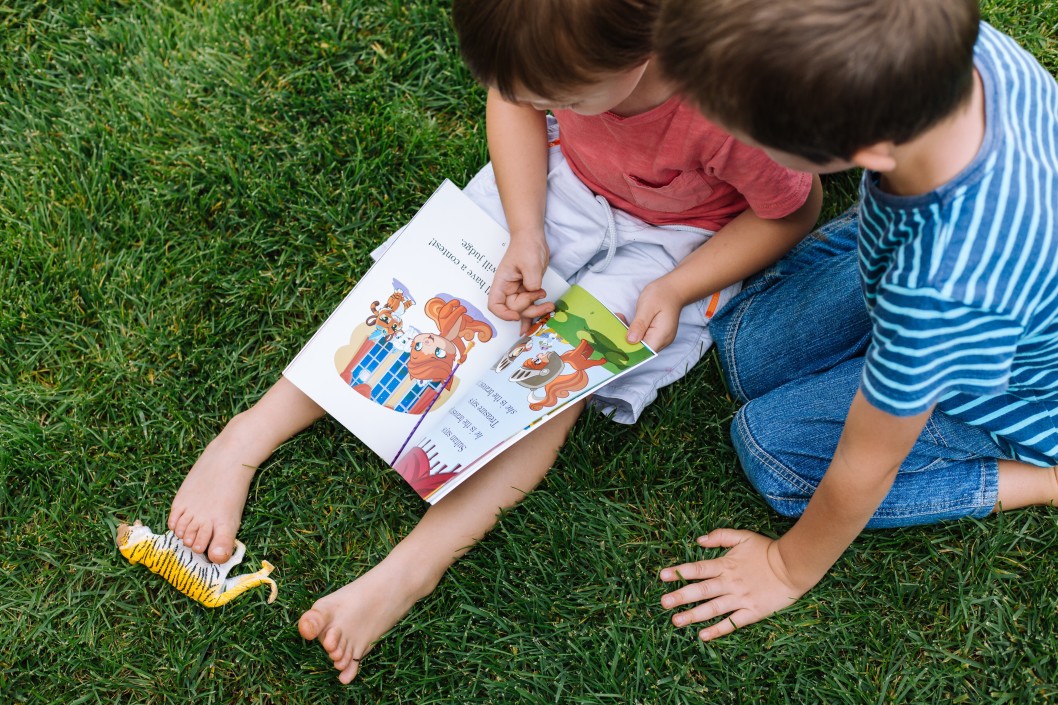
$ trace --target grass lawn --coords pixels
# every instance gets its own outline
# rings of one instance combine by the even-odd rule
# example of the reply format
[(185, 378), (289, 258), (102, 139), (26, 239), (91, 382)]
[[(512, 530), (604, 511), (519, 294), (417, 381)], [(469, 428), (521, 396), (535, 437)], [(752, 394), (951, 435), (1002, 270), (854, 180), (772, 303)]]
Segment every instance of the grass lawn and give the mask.
[[(241, 530), (253, 568), (265, 557), (277, 566), (280, 599), (267, 606), (263, 588), (221, 609), (207, 611), (117, 554), (112, 537), (117, 522), (138, 518), (160, 530), (185, 471), (227, 419), (256, 400), (369, 264), (368, 251), (409, 217), (445, 176), (462, 185), (485, 161), (484, 96), (460, 63), (444, 0), (271, 1), (267, 0), (7, 0), (0, 4), (0, 703), (732, 703), (1047, 702), (1058, 698), (1058, 513), (1033, 509), (991, 519), (864, 535), (819, 586), (787, 612), (705, 646), (691, 629), (675, 630), (659, 604), (658, 568), (702, 555), (692, 540), (706, 528), (729, 525), (779, 534), (789, 526), (752, 493), (726, 437), (735, 406), (726, 398), (714, 355), (662, 395), (636, 427), (620, 427), (592, 414), (581, 420), (549, 479), (458, 565), (366, 659), (359, 680), (343, 688), (321, 648), (298, 637), (295, 620), (314, 600), (373, 566), (414, 524), (425, 506), (400, 479), (335, 422), (326, 419), (282, 447), (258, 473)], [(1058, 1), (988, 0), (984, 14), (1058, 73)], [(850, 204), (855, 181), (848, 175), (828, 180), (828, 215)]]

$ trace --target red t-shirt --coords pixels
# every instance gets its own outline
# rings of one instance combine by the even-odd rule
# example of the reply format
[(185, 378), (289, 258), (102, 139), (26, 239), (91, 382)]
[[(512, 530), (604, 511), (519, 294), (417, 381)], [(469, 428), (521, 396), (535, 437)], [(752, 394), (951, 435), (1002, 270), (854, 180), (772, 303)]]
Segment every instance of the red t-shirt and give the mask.
[(811, 188), (812, 176), (778, 166), (760, 150), (744, 145), (701, 116), (695, 109), (676, 96), (647, 112), (625, 118), (609, 112), (587, 117), (567, 110), (556, 111), (563, 154), (576, 175), (594, 192), (605, 197), (614, 206), (653, 224), (685, 224), (716, 231), (749, 207), (759, 217), (773, 219), (789, 215), (805, 203)]

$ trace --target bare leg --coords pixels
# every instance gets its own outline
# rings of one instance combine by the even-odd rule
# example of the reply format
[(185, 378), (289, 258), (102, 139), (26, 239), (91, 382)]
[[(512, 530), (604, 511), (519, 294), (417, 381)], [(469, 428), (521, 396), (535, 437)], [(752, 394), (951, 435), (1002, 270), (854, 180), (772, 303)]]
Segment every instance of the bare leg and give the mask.
[(223, 563), (231, 557), (244, 506), (254, 472), (278, 446), (322, 416), (326, 412), (283, 377), (250, 409), (232, 418), (218, 436), (210, 442), (186, 477), (174, 499), (167, 525), (189, 547), (198, 552), (207, 552), (212, 562)]
[(1009, 460), (999, 460), (999, 477), (998, 500), (994, 512), (1002, 511), (1037, 505), (1053, 506), (1058, 505), (1058, 467), (1045, 468)]
[(429, 509), (412, 532), (397, 545), (383, 561), (355, 581), (320, 599), (299, 619), (299, 631), (305, 639), (318, 639), (339, 672), (339, 681), (349, 684), (356, 675), (361, 661), (376, 641), (405, 616), (417, 600), (431, 593), (447, 569), (495, 526), (500, 511), (516, 504), (541, 481), (546, 474), (584, 405), (580, 402), (515, 444)]

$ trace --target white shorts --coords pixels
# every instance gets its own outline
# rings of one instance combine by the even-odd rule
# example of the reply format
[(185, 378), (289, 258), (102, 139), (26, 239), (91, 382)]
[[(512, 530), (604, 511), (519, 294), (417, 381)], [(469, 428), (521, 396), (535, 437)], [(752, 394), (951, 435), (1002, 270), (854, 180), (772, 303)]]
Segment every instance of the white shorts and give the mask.
[[(639, 295), (646, 285), (673, 270), (680, 262), (714, 233), (689, 226), (654, 226), (615, 208), (596, 195), (575, 176), (557, 145), (550, 148), (545, 220), (545, 232), (551, 255), (549, 266), (572, 284), (580, 284), (614, 311), (632, 321)], [(731, 286), (711, 298), (687, 306), (682, 310), (676, 339), (655, 358), (604, 387), (593, 398), (594, 405), (618, 422), (632, 424), (657, 396), (657, 390), (683, 377), (701, 358), (713, 342), (707, 327), (709, 318), (739, 290), (741, 283)], [(463, 191), (491, 216), (507, 227), (492, 167), (489, 163), (468, 184)], [(557, 135), (557, 126), (552, 124), (552, 143)]]

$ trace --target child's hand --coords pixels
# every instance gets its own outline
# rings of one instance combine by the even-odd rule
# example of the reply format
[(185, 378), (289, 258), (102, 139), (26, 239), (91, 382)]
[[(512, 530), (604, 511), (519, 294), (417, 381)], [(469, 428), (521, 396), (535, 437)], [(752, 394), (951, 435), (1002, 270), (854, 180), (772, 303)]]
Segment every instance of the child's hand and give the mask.
[(646, 286), (639, 296), (635, 315), (629, 327), (627, 342), (632, 343), (644, 342), (655, 352), (667, 347), (674, 339), (677, 332), (680, 314), (684, 304), (683, 300), (668, 287), (664, 279), (659, 279)]
[(549, 260), (549, 250), (542, 233), (537, 237), (512, 237), (506, 253), (498, 266), (488, 297), (489, 311), (503, 319), (512, 321), (521, 319), (523, 332), (530, 321), (553, 310), (555, 306), (550, 302), (534, 303), (546, 295), (546, 291), (541, 288), (543, 275)]
[(701, 603), (691, 609), (675, 614), (672, 618), (673, 625), (682, 626), (709, 621), (727, 614), (723, 620), (714, 623), (699, 632), (699, 638), (706, 641), (729, 634), (737, 628), (759, 621), (792, 604), (811, 587), (799, 588), (794, 586), (778, 548), (778, 542), (752, 532), (729, 529), (719, 529), (697, 539), (699, 545), (708, 548), (726, 547), (731, 549), (719, 558), (694, 562), (664, 569), (659, 576), (663, 582), (688, 581), (688, 585), (662, 596), (661, 605), (668, 609), (695, 603)]

